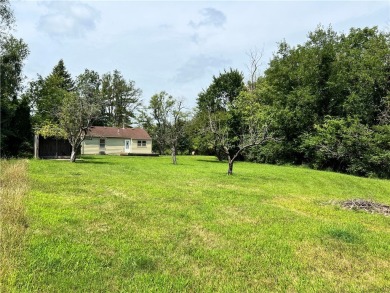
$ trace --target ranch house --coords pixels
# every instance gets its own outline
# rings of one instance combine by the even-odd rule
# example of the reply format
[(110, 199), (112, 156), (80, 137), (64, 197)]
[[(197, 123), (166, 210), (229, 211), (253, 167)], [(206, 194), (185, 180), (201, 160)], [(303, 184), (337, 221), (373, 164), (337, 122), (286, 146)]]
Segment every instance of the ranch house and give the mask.
[(85, 139), (82, 143), (81, 148), (81, 154), (85, 155), (92, 154), (134, 154), (143, 155), (152, 154), (152, 140), (148, 133), (143, 128), (122, 128), (98, 126), (92, 126), (88, 132)]

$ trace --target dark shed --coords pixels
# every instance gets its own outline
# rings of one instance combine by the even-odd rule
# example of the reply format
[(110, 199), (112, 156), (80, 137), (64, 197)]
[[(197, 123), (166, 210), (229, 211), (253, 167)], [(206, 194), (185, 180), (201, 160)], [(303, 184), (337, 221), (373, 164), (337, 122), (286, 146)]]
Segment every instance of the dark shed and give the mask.
[(44, 138), (44, 137), (35, 134), (34, 145), (34, 158), (70, 158), (72, 148), (68, 140), (59, 138), (51, 137)]

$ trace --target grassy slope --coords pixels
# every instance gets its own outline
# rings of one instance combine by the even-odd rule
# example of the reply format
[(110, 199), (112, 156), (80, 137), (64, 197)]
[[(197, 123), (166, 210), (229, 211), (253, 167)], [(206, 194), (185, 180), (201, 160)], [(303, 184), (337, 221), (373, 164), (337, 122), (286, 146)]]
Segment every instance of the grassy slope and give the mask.
[(364, 198), (390, 204), (390, 181), (367, 179), (299, 168), (240, 163), (235, 164), (235, 176), (225, 176), (227, 165), (208, 157), (179, 157), (179, 166), (172, 166), (168, 157), (150, 158), (100, 156), (87, 158), (73, 165), (65, 161), (31, 161), (29, 166), (32, 188), (28, 201), (29, 231), (26, 246), (26, 262), (19, 275), (18, 291), (102, 292), (113, 291), (202, 291), (359, 291), (382, 292), (390, 289), (390, 218), (379, 215), (342, 210), (329, 202), (343, 199)]

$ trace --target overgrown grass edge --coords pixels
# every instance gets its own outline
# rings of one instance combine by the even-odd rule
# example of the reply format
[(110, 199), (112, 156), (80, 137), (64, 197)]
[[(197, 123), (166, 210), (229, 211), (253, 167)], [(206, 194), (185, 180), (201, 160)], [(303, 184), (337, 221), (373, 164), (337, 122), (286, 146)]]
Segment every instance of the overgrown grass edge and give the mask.
[(24, 201), (29, 189), (28, 170), (28, 160), (1, 160), (0, 165), (0, 241), (0, 292), (13, 292), (17, 274), (21, 259), (20, 255), (23, 253), (24, 242), (27, 226), (26, 210)]

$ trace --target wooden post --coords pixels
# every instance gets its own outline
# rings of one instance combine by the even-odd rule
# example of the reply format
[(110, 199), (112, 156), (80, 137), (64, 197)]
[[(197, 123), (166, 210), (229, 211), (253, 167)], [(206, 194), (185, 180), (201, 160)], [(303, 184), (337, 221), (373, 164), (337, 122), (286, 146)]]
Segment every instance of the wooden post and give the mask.
[(39, 159), (39, 135), (34, 135), (34, 158)]

